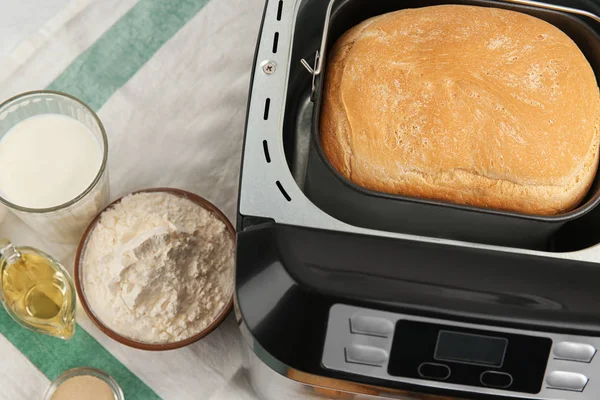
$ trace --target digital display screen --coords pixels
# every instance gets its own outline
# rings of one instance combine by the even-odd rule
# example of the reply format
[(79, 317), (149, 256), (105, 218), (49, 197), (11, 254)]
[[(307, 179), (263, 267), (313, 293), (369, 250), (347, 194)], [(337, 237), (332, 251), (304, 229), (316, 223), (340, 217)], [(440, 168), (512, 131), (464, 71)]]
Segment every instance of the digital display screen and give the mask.
[[(423, 369), (423, 365), (443, 364), (451, 369), (451, 374), (443, 381), (449, 384), (464, 385), (474, 387), (486, 387), (481, 378), (484, 373), (493, 371), (512, 375), (512, 385), (501, 390), (518, 393), (539, 394), (543, 386), (546, 369), (552, 346), (552, 339), (548, 338), (515, 333), (493, 331), (441, 324), (400, 319), (396, 323), (388, 366), (388, 374), (393, 377), (416, 379), (438, 380), (446, 374), (442, 374), (442, 368), (428, 371)], [(492, 377), (507, 376), (491, 374)]]
[(495, 367), (502, 367), (508, 343), (507, 338), (494, 337), (441, 330), (439, 333), (434, 358), (441, 361), (447, 361)]

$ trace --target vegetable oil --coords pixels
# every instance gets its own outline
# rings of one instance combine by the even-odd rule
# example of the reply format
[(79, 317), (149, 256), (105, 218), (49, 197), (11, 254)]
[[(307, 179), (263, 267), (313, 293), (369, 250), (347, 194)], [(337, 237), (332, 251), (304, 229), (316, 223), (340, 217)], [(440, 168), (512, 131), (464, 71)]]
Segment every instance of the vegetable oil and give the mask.
[(27, 247), (16, 247), (6, 240), (0, 240), (0, 267), (2, 282), (2, 303), (9, 314), (19, 323), (29, 328), (39, 332), (64, 339), (68, 339), (73, 336), (75, 327), (75, 308), (76, 302), (73, 284), (66, 270), (54, 259), (41, 251)]

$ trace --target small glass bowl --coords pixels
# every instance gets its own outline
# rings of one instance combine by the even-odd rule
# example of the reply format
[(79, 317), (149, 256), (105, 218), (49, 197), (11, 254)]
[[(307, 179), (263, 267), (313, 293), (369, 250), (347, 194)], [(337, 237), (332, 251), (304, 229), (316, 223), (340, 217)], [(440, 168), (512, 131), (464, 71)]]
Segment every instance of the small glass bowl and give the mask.
[(123, 392), (116, 380), (106, 373), (98, 369), (86, 367), (78, 367), (65, 372), (53, 381), (43, 396), (41, 400), (50, 400), (57, 388), (68, 380), (78, 376), (91, 376), (99, 379), (108, 384), (112, 391), (114, 396), (114, 400), (125, 400)]

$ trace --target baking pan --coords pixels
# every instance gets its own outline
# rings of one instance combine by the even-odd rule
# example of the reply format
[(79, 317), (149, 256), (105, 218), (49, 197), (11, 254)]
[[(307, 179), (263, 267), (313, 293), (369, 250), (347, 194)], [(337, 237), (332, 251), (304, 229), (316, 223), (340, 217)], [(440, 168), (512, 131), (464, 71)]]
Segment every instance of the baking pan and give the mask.
[[(323, 96), (324, 71), (326, 64), (326, 52), (320, 54), (322, 65), (321, 74), (315, 74), (313, 100), (312, 128), (304, 188), (306, 195), (321, 209), (337, 219), (353, 225), (367, 228), (505, 246), (538, 249), (547, 249), (553, 234), (567, 222), (580, 218), (594, 209), (600, 201), (600, 184), (598, 174), (588, 194), (579, 207), (567, 213), (554, 216), (539, 216), (494, 210), (430, 200), (381, 193), (360, 187), (339, 174), (326, 158), (320, 144), (320, 113)], [(326, 32), (322, 50), (329, 49), (343, 33), (360, 22), (371, 17), (395, 10), (445, 4), (464, 4), (508, 9), (532, 15), (553, 24), (571, 37), (587, 58), (599, 79), (600, 67), (600, 23), (589, 17), (541, 7), (489, 0), (462, 0), (450, 2), (435, 0), (340, 0), (330, 3), (331, 13), (325, 24)]]

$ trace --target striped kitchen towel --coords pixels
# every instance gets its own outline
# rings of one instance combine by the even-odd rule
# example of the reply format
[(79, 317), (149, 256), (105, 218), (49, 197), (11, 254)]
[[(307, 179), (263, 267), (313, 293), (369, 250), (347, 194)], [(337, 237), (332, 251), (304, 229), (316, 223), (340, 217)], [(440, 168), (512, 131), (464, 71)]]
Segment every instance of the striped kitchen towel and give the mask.
[[(97, 111), (109, 135), (109, 171), (112, 197), (116, 198), (137, 189), (166, 186), (182, 188), (202, 195), (213, 202), (234, 221), (245, 114), (252, 59), (265, 0), (73, 0), (41, 28), (31, 33), (0, 62), (0, 101), (23, 91), (46, 88), (68, 92), (82, 99)], [(232, 316), (207, 338), (182, 350), (160, 353), (138, 351), (118, 344), (102, 334), (79, 309), (77, 314), (78, 324), (76, 336), (67, 342), (33, 333), (18, 326), (0, 308), (0, 375), (2, 379), (1, 400), (39, 400), (51, 380), (67, 369), (80, 366), (98, 367), (113, 375), (123, 387), (127, 400), (256, 399), (249, 387), (242, 368), (243, 343)], [(60, 246), (45, 241), (10, 214), (0, 227), (0, 236), (7, 236), (16, 244), (34, 246), (50, 253), (72, 268), (73, 246)], [(27, 0), (43, 8), (45, 0)]]

